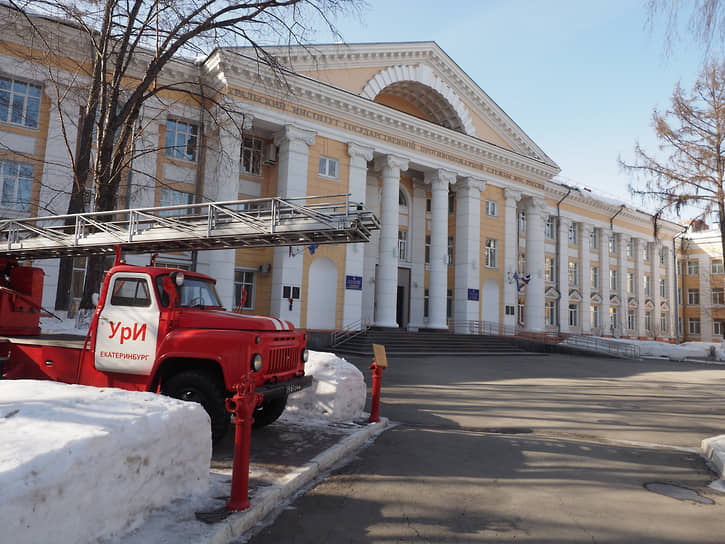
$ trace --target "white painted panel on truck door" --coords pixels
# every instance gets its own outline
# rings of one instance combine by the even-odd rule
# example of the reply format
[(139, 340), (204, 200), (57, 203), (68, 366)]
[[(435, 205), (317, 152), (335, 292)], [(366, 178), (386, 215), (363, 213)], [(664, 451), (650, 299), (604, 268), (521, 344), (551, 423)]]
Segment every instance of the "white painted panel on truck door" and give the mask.
[(112, 276), (104, 307), (99, 318), (95, 351), (95, 369), (103, 371), (147, 375), (151, 373), (155, 360), (159, 319), (160, 314), (149, 276), (141, 273), (117, 273)]

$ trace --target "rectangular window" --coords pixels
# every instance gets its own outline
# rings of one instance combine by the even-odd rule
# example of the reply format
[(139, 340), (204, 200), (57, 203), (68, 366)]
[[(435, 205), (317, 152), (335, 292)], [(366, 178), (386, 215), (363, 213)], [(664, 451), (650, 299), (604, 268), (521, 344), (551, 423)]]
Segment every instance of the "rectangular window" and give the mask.
[(722, 326), (722, 322), (718, 321), (713, 321), (713, 336), (717, 337), (721, 337), (723, 328)]
[(446, 301), (447, 305), (447, 319), (450, 319), (452, 317), (453, 297), (453, 290), (448, 288), (447, 293), (447, 297)]
[(616, 269), (610, 269), (610, 289), (612, 290), (616, 290), (618, 286), (618, 282), (617, 271)]
[(527, 262), (525, 254), (521, 254), (519, 257), (518, 262), (518, 273), (521, 275), (526, 275), (527, 266)]
[(636, 315), (635, 310), (630, 309), (627, 313), (627, 328), (632, 331), (635, 330), (636, 326)]
[(599, 289), (599, 271), (600, 271), (599, 267), (595, 266), (594, 265), (591, 269), (591, 287), (594, 289)]
[(545, 238), (549, 240), (556, 240), (556, 220), (554, 216), (549, 216), (545, 223)]
[(578, 280), (578, 263), (574, 261), (569, 261), (568, 266), (568, 284), (574, 286), (579, 285)]
[(643, 246), (643, 260), (646, 262), (650, 261), (651, 253), (651, 246), (649, 242), (645, 242)]
[(425, 264), (430, 264), (431, 242), (431, 236), (426, 234), (425, 239), (425, 252), (424, 254)]
[(612, 329), (616, 329), (619, 327), (618, 318), (618, 308), (614, 307), (610, 307), (609, 313), (610, 315), (610, 325)]
[(651, 332), (652, 330), (652, 312), (648, 310), (645, 314), (645, 330)]
[(627, 290), (630, 294), (635, 292), (635, 276), (633, 272), (627, 272)]
[(550, 282), (555, 282), (555, 259), (552, 257), (545, 257), (545, 281)]
[(527, 223), (526, 218), (526, 212), (525, 210), (521, 210), (518, 217), (519, 235), (525, 235), (526, 233), (526, 227)]
[(698, 275), (699, 273), (699, 262), (697, 261), (687, 261), (687, 275)]
[(625, 249), (626, 247), (626, 253), (627, 257), (632, 258), (634, 257), (634, 245), (633, 240), (632, 238), (628, 238), (626, 244)]
[(454, 261), (454, 238), (452, 237), (448, 237), (447, 245), (448, 249), (447, 260), (447, 265), (452, 268)]
[(678, 304), (681, 305), (683, 304), (683, 295), (682, 288), (678, 287), (677, 290), (677, 296)]
[(453, 192), (449, 192), (448, 195), (448, 215), (451, 216), (455, 215), (455, 193)]
[(147, 307), (151, 306), (151, 300), (147, 282), (145, 278), (140, 278), (118, 277), (114, 282), (111, 298), (111, 305), (116, 306), (143, 307)]
[(0, 122), (16, 124), (32, 128), (38, 128), (40, 107), (42, 92), (42, 87), (25, 82), (0, 76)]
[(724, 270), (723, 263), (723, 259), (715, 259), (711, 261), (711, 273), (714, 274), (723, 274)]
[(667, 254), (667, 248), (663, 247), (661, 247), (659, 251), (659, 264), (663, 266), (666, 262)]
[(666, 298), (666, 280), (662, 277), (659, 281), (659, 287), (660, 295), (662, 298)]
[(591, 327), (594, 329), (599, 329), (600, 325), (600, 308), (597, 304), (591, 307), (592, 312), (591, 313)]
[(258, 176), (262, 176), (262, 171), (263, 141), (259, 138), (248, 136), (244, 136), (241, 151), (241, 169), (243, 174)]
[(486, 203), (486, 215), (488, 216), (495, 217), (498, 215), (497, 210), (497, 201), (487, 200)]
[(318, 174), (321, 176), (336, 179), (338, 179), (338, 160), (328, 157), (320, 156), (319, 161), (319, 165)]
[(593, 249), (598, 249), (599, 247), (599, 229), (595, 228), (593, 228), (590, 234), (590, 248)]
[[(166, 188), (161, 189), (160, 206), (176, 206), (194, 203), (194, 194)], [(160, 215), (164, 217), (173, 216), (185, 215), (189, 214), (189, 209), (183, 209), (169, 210), (161, 212)]]
[(699, 289), (696, 288), (692, 288), (687, 290), (687, 294), (688, 302), (689, 305), (699, 305), (700, 301), (699, 296)]
[(576, 223), (572, 223), (569, 228), (568, 235), (568, 241), (570, 245), (578, 245), (578, 224)]
[(424, 318), (428, 318), (429, 316), (429, 289), (424, 289)]
[(643, 277), (644, 286), (643, 284), (644, 290), (644, 295), (647, 296), (651, 296), (651, 278), (648, 274)]
[(545, 307), (545, 324), (549, 326), (555, 326), (557, 323), (557, 317), (558, 305), (556, 300), (547, 300)]
[(609, 239), (609, 253), (612, 254), (616, 254), (617, 250), (617, 238), (615, 234), (611, 232)]
[(667, 324), (667, 314), (665, 313), (661, 313), (660, 316), (660, 323), (659, 327), (661, 332), (666, 335), (668, 329)]
[(700, 318), (689, 317), (688, 320), (688, 333), (695, 335), (699, 335), (701, 331), (700, 326)]
[(33, 179), (33, 166), (13, 161), (4, 160), (0, 160), (0, 207), (24, 211), (30, 211), (30, 206), (31, 191)]
[(569, 327), (578, 327), (578, 304), (569, 304), (568, 308), (569, 322)]
[(255, 283), (256, 275), (255, 271), (240, 269), (235, 269), (234, 286), (234, 300), (235, 308), (244, 309), (253, 309), (254, 307)]
[(720, 305), (725, 304), (725, 292), (723, 288), (713, 288), (711, 292), (712, 298), (712, 305)]
[(407, 236), (408, 232), (404, 230), (398, 230), (398, 243), (399, 259), (403, 261), (408, 260), (407, 249), (407, 241), (408, 243)]
[(493, 239), (486, 239), (485, 244), (485, 266), (488, 268), (497, 268), (497, 240)]
[(165, 148), (165, 154), (167, 157), (195, 162), (197, 157), (198, 133), (198, 127), (194, 124), (176, 120), (169, 119), (166, 123)]

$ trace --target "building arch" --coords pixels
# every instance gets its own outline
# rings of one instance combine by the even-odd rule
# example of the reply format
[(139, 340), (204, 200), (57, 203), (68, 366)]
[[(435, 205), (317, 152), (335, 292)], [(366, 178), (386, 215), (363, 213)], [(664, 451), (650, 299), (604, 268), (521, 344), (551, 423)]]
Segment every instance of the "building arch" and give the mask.
[(372, 100), (382, 94), (389, 94), (403, 99), (410, 103), (419, 113), (419, 117), (434, 123), (473, 136), (477, 136), (470, 113), (455, 91), (435, 74), (431, 68), (425, 65), (405, 65), (390, 67), (379, 72), (370, 79), (362, 90), (361, 95)]
[(335, 329), (337, 302), (337, 290), (338, 272), (335, 263), (327, 257), (319, 257), (313, 261), (309, 268), (306, 328), (329, 330)]

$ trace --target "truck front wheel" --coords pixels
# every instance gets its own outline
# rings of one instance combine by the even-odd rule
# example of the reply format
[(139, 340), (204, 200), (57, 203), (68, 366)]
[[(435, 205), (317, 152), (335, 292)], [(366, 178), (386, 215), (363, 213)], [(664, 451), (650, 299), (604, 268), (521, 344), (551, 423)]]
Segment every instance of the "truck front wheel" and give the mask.
[(263, 427), (272, 423), (280, 417), (286, 407), (287, 395), (263, 401), (263, 403), (255, 409), (253, 416), (254, 420), (253, 426), (256, 428)]
[(211, 419), (211, 428), (212, 440), (215, 442), (221, 439), (227, 432), (230, 424), (230, 415), (225, 406), (225, 393), (223, 387), (207, 374), (199, 371), (187, 370), (172, 376), (162, 385), (162, 391), (165, 395), (182, 400), (196, 402), (202, 405)]

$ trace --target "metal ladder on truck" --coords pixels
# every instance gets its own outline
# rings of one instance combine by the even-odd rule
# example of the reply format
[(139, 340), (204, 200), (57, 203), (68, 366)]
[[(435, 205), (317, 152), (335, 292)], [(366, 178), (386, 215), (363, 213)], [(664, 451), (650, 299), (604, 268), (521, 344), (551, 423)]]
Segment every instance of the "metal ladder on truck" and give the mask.
[(198, 250), (228, 249), (368, 242), (373, 231), (381, 229), (379, 219), (361, 203), (351, 202), (347, 194), (282, 199), (278, 197), (207, 203), (35, 217), (0, 221), (0, 255), (17, 259), (45, 259), (62, 257), (113, 254), (117, 245), (125, 253), (150, 253)]

